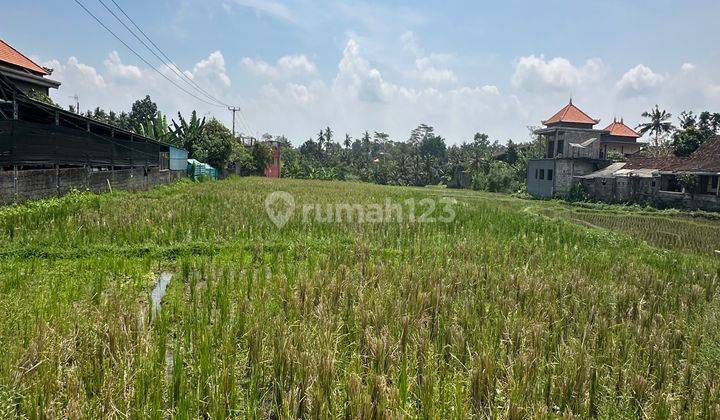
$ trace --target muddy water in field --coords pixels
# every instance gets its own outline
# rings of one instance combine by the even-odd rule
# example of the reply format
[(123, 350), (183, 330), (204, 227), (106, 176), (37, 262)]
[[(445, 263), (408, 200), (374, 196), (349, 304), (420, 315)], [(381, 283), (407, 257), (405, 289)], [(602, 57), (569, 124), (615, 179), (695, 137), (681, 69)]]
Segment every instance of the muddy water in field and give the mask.
[(161, 308), (161, 302), (167, 291), (167, 288), (172, 278), (172, 273), (164, 272), (159, 275), (157, 283), (155, 287), (152, 291), (150, 296), (151, 304), (151, 310), (152, 318), (155, 318), (158, 314)]

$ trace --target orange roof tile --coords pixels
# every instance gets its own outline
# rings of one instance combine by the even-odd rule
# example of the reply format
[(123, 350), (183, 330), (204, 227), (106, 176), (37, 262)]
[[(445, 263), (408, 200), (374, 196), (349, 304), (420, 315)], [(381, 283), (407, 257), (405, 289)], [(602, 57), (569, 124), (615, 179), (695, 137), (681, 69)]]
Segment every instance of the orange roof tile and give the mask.
[(43, 75), (49, 75), (49, 72), (31, 60), (11, 46), (2, 40), (0, 40), (0, 61), (5, 63), (24, 68), (33, 72), (42, 74)]
[(594, 125), (601, 121), (592, 118), (573, 104), (571, 99), (568, 105), (567, 105), (547, 120), (541, 122), (543, 125), (549, 125), (563, 122), (568, 123), (589, 124)]
[(609, 131), (611, 136), (627, 137), (638, 138), (642, 136), (626, 125), (624, 123), (622, 119), (619, 122), (616, 120), (603, 130), (605, 131)]

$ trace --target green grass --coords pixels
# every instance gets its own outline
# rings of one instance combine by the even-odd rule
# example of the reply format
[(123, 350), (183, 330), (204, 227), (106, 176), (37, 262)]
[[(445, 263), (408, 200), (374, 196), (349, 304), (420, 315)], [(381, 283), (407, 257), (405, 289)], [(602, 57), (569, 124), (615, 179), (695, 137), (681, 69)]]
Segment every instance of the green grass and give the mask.
[[(499, 195), (437, 189), (395, 188), (364, 184), (243, 178), (203, 184), (182, 183), (136, 194), (125, 193), (97, 196), (81, 194), (1, 210), (0, 217), (0, 417), (297, 417), (430, 418), (578, 416), (612, 418), (659, 417), (720, 417), (720, 335), (719, 262), (711, 253), (715, 222), (663, 215), (615, 214), (604, 209), (577, 209), (551, 202), (526, 201)], [(279, 189), (293, 193), (296, 203), (377, 203), (447, 196), (458, 199), (455, 223), (332, 224), (292, 222), (278, 230), (264, 213), (264, 196)], [(151, 320), (149, 297), (157, 272), (175, 272), (158, 318)], [(650, 233), (656, 225), (683, 238), (675, 241)]]

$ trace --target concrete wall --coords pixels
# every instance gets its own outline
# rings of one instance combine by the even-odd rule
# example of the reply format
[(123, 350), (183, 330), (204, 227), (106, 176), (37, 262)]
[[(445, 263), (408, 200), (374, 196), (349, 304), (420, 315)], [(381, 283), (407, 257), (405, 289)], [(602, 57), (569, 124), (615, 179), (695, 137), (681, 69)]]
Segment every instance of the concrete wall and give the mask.
[(695, 210), (720, 211), (720, 197), (714, 194), (691, 194), (661, 190), (661, 183), (659, 178), (619, 177), (615, 178), (605, 178), (583, 179), (582, 183), (591, 198), (595, 200), (610, 203), (626, 203), (651, 204), (657, 207), (666, 207), (683, 208)]
[(669, 207), (679, 207), (694, 210), (716, 211), (720, 211), (720, 197), (712, 194), (689, 194), (677, 192), (658, 191), (656, 198), (656, 202)]
[[(582, 129), (575, 129), (563, 127), (554, 128), (555, 131), (542, 133), (545, 143), (544, 153), (548, 154), (548, 145), (550, 141), (554, 142), (553, 147), (554, 152), (552, 156), (546, 156), (546, 158), (561, 155), (565, 157), (569, 157), (571, 153), (570, 144), (579, 144), (594, 138), (600, 139), (602, 133), (596, 130)], [(562, 146), (558, 148), (558, 141), (563, 140)], [(599, 154), (599, 147), (595, 152)], [(597, 158), (597, 156), (589, 156), (592, 158)]]
[(610, 203), (651, 203), (655, 201), (660, 188), (660, 181), (658, 178), (634, 177), (619, 177), (615, 178), (604, 178), (584, 179), (581, 181), (587, 192), (590, 197), (595, 200)]
[[(535, 159), (528, 162), (528, 171), (526, 179), (526, 188), (528, 193), (536, 197), (540, 197), (549, 198), (553, 197), (554, 191), (554, 183), (556, 178), (555, 159)], [(548, 171), (553, 171), (553, 180), (548, 180)], [(540, 179), (539, 171), (543, 169), (544, 179)]]
[(110, 187), (120, 190), (138, 190), (145, 189), (162, 184), (166, 184), (185, 177), (185, 171), (160, 171), (156, 168), (140, 168), (109, 171), (94, 171), (83, 168), (64, 168), (56, 169), (20, 170), (0, 171), (0, 203), (8, 203), (65, 194), (73, 189), (88, 190), (99, 193), (108, 191)]
[(571, 190), (575, 176), (579, 176), (586, 175), (599, 169), (597, 162), (579, 159), (556, 159), (555, 188), (555, 194), (561, 196), (567, 195)]

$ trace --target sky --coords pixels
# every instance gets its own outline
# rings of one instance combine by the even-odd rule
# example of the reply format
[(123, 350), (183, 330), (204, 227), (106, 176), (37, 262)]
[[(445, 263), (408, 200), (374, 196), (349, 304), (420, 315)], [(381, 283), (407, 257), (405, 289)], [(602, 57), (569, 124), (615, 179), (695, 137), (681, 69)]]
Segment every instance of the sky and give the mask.
[[(346, 133), (358, 138), (366, 131), (388, 133), (393, 140), (405, 141), (413, 128), (422, 123), (430, 124), (450, 145), (471, 141), (475, 132), (486, 132), (494, 141), (529, 141), (528, 127), (537, 126), (573, 98), (573, 103), (601, 122), (601, 128), (621, 116), (630, 127), (642, 122), (641, 113), (657, 104), (677, 116), (684, 110), (720, 110), (720, 24), (720, 1), (518, 1), (450, 1), (208, 0), (114, 0), (185, 74), (185, 79), (174, 73), (163, 56), (159, 61), (104, 8), (102, 2), (123, 17), (111, 0), (78, 0), (150, 64), (144, 62), (104, 29), (73, 0), (33, 0), (16, 3), (0, 15), (0, 38), (41, 64), (55, 69), (51, 77), (63, 83), (50, 96), (63, 107), (75, 102), (72, 97), (78, 94), (81, 109), (129, 110), (132, 102), (148, 94), (168, 116), (195, 111), (231, 126), (232, 116), (226, 105), (240, 106), (236, 131), (251, 135), (284, 135), (296, 145), (314, 136), (323, 127), (330, 126), (340, 141)], [(211, 95), (213, 100), (194, 90), (195, 84)], [(194, 93), (195, 98), (169, 82), (166, 78)]]

